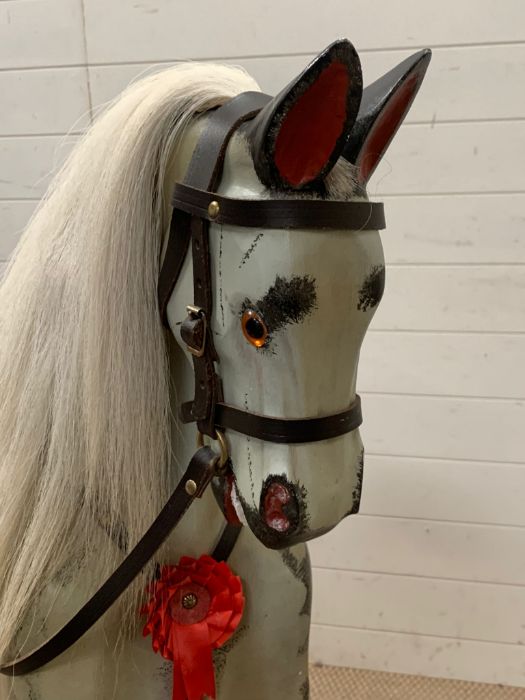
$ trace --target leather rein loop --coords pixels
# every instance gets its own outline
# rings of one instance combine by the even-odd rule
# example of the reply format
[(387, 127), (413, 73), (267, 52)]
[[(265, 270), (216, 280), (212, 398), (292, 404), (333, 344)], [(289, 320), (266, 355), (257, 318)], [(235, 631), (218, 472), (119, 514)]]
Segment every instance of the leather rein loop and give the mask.
[[(61, 654), (85, 634), (112, 605), (132, 582), (154, 555), (178, 523), (194, 500), (202, 496), (212, 479), (216, 474), (217, 454), (208, 447), (203, 447), (194, 454), (185, 473), (164, 507), (148, 530), (119, 566), (83, 607), (54, 635), (36, 649), (15, 661), (0, 666), (0, 673), (11, 676), (22, 675), (36, 670)], [(227, 536), (231, 537), (231, 532), (226, 527)]]

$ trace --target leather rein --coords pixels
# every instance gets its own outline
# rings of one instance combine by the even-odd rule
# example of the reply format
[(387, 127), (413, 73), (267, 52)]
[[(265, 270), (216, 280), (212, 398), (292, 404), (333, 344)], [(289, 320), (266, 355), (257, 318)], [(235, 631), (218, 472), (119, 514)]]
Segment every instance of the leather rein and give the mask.
[[(195, 149), (183, 183), (176, 183), (173, 196), (173, 210), (168, 241), (158, 285), (159, 308), (163, 323), (167, 326), (167, 307), (191, 242), (194, 288), (194, 303), (187, 307), (188, 314), (181, 326), (181, 336), (193, 358), (195, 389), (194, 399), (181, 405), (181, 418), (184, 423), (195, 422), (200, 436), (200, 444), (176, 488), (151, 526), (119, 566), (80, 610), (52, 637), (37, 648), (23, 656), (0, 666), (0, 673), (13, 676), (32, 672), (56, 658), (85, 634), (122, 594), (151, 559), (179, 522), (195, 499), (201, 497), (214, 477), (224, 478), (231, 468), (223, 431), (229, 429), (261, 440), (279, 443), (305, 443), (337, 437), (356, 429), (362, 422), (360, 398), (356, 397), (348, 408), (336, 414), (305, 418), (281, 418), (257, 414), (224, 403), (221, 381), (214, 364), (219, 361), (210, 327), (213, 307), (209, 238), (209, 222), (249, 227), (378, 230), (385, 227), (382, 203), (348, 202), (293, 198), (260, 200), (234, 199), (217, 195), (227, 146), (233, 134), (241, 124), (253, 118), (271, 98), (263, 93), (247, 92), (239, 95), (210, 113), (203, 133)], [(242, 525), (228, 521), (211, 556), (217, 560), (226, 560), (234, 547)], [(221, 442), (221, 456), (202, 442), (204, 435)]]

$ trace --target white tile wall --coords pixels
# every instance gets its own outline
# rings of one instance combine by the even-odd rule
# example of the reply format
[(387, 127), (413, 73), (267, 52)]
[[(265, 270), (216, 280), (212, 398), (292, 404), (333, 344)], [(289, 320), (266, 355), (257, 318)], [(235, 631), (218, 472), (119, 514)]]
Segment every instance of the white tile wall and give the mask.
[(519, 154), (525, 153), (525, 122), (521, 120), (510, 121), (413, 124), (402, 127), (387, 154), (378, 167), (371, 182), (370, 192), (375, 195), (392, 194), (404, 196), (411, 194), (452, 194), (514, 191), (520, 189), (524, 181)]
[(525, 510), (523, 506), (523, 495), (525, 487), (525, 472), (521, 463), (513, 464), (498, 462), (443, 459), (367, 454), (366, 486), (362, 500), (361, 513), (365, 515), (443, 521), (454, 523), (479, 523), (483, 524), (525, 526)]
[(139, 75), (181, 59), (217, 59), (243, 65), (267, 92), (277, 92), (320, 49), (339, 35), (348, 35), (359, 49), (367, 84), (420, 46), (434, 47), (434, 57), (420, 96), (372, 182), (371, 193), (385, 196), (388, 224), (383, 239), (388, 268), (386, 296), (363, 347), (359, 385), (363, 400), (367, 454), (362, 512), (311, 545), (315, 574), (314, 619), (311, 656), (314, 661), (525, 686), (525, 440), (525, 234), (525, 90), (525, 7), (521, 0), (479, 0), (475, 3), (444, 0), (440, 3), (330, 0), (326, 3), (262, 0), (255, 5), (237, 0), (178, 2), (163, 0), (3, 0), (0, 13), (0, 272), (46, 185), (53, 166), (61, 162), (91, 114)]
[(71, 135), (52, 136), (0, 137), (0, 199), (31, 199), (38, 198), (44, 194), (52, 175), (59, 167), (67, 156), (76, 141), (76, 137)]
[[(525, 403), (523, 399), (460, 398), (436, 396), (414, 396), (407, 394), (368, 394), (363, 397), (363, 412), (366, 419), (362, 431), (367, 449), (371, 453), (405, 456), (484, 461), (525, 463), (525, 442), (522, 436), (525, 423)], [(475, 496), (475, 482), (471, 498)], [(520, 369), (516, 367), (516, 372), (519, 378)], [(388, 344), (384, 349), (388, 353)]]
[(369, 331), (364, 341), (359, 369), (358, 386), (361, 393), (380, 393), (467, 397), (497, 397), (523, 399), (524, 385), (516, 371), (525, 356), (525, 335), (517, 333), (500, 334), (494, 333), (435, 332), (403, 332), (388, 330)]
[[(381, 630), (365, 630), (361, 628), (328, 626), (324, 624), (315, 624), (312, 636), (312, 657), (321, 663), (394, 672), (425, 675), (490, 683), (503, 683), (519, 686), (523, 685), (523, 649), (521, 645), (496, 643), (466, 639), (458, 636), (447, 637), (424, 635), (420, 633), (388, 632)], [(390, 604), (395, 604), (396, 600), (390, 597)]]
[(7, 260), (15, 246), (21, 233), (34, 210), (37, 203), (35, 200), (19, 201), (4, 200), (0, 200), (0, 260)]
[[(525, 95), (515, 87), (525, 82), (525, 44), (507, 45), (489, 46), (466, 46), (434, 49), (431, 67), (431, 80), (426, 79), (405, 123), (454, 121), (520, 118), (523, 113)], [(222, 61), (243, 66), (258, 82), (263, 91), (274, 94), (296, 76), (315, 55), (315, 50), (307, 53), (296, 55), (227, 58), (228, 53)], [(176, 56), (172, 52), (171, 59), (115, 64), (91, 65), (89, 69), (93, 103), (99, 105), (113, 98), (132, 81), (149, 72), (161, 70), (172, 62)], [(366, 83), (371, 82), (412, 53), (415, 49), (395, 49), (386, 51), (370, 50), (360, 51)], [(491, 94), (488, 100), (486, 91), (488, 73), (491, 77)], [(319, 42), (314, 45), (320, 48), (323, 43)]]
[(0, 117), (0, 135), (64, 134), (73, 131), (80, 131), (89, 124), (89, 99), (85, 67), (72, 68), (0, 71), (0, 93), (2, 97), (3, 107)]
[(238, 0), (223, 0), (219, 5), (211, 0), (194, 0), (190, 3), (167, 0), (141, 0), (132, 3), (127, 0), (85, 0), (85, 10), (89, 60), (94, 63), (154, 61), (188, 58), (213, 58), (313, 53), (339, 36), (350, 36), (360, 49), (420, 47), (422, 38), (426, 44), (439, 45), (499, 43), (522, 41), (522, 30), (519, 20), (522, 4), (519, 0), (480, 0), (473, 5), (455, 0), (445, 0), (432, 7), (418, 0), (383, 1), (373, 6), (365, 0), (332, 0), (324, 6), (310, 0), (287, 0), (286, 4), (272, 0), (263, 0), (256, 5)]
[[(522, 270), (514, 265), (491, 265), (479, 266), (463, 264), (451, 266), (429, 265), (397, 265), (388, 271), (387, 288), (382, 307), (377, 313), (371, 325), (374, 329), (391, 330), (497, 331), (510, 332), (525, 329), (525, 309), (523, 302), (525, 291), (525, 275), (521, 274)], [(525, 382), (522, 386), (525, 397)]]
[(0, 65), (2, 69), (55, 66), (77, 64), (83, 64), (85, 60), (85, 43), (83, 31), (82, 0), (3, 0), (0, 4)]
[[(521, 193), (514, 194), (498, 193), (492, 195), (480, 194), (458, 196), (446, 195), (398, 197), (384, 197), (387, 217), (387, 228), (382, 238), (385, 255), (390, 264), (403, 263), (434, 264), (458, 264), (525, 263), (525, 249), (523, 245), (523, 232), (525, 225), (525, 195)], [(514, 186), (522, 188), (518, 177)]]
[[(402, 517), (361, 515), (357, 518), (345, 520), (323, 540), (313, 542), (311, 549), (317, 567), (335, 572), (343, 570), (379, 574), (437, 579), (433, 583), (437, 588), (442, 580), (456, 580), (481, 584), (502, 584), (521, 587), (525, 586), (525, 566), (522, 558), (515, 555), (525, 547), (525, 530), (521, 527), (473, 523), (462, 523), (460, 527), (454, 522)], [(459, 605), (451, 611), (444, 600), (444, 607), (460, 629), (472, 624)], [(523, 624), (523, 605), (515, 608), (515, 617)], [(410, 605), (410, 601), (397, 600), (393, 598), (389, 605)], [(490, 637), (492, 623), (488, 624), (491, 611), (486, 609), (487, 633)], [(426, 634), (424, 614), (421, 618), (421, 633)], [(330, 592), (328, 601), (340, 600)], [(344, 605), (339, 611), (340, 618), (345, 615)], [(321, 581), (317, 587), (318, 592), (323, 590)], [(318, 618), (317, 622), (330, 623)]]
[[(504, 586), (503, 591), (499, 585), (485, 584), (474, 585), (470, 582), (417, 577), (404, 575), (382, 574), (326, 569), (320, 569), (317, 575), (318, 586), (331, 589), (331, 596), (316, 596), (312, 622), (338, 627), (356, 627), (364, 629), (380, 629), (390, 632), (419, 633), (427, 635), (453, 638), (457, 636), (481, 641), (525, 644), (525, 631), (515, 610), (525, 607), (525, 589), (521, 586)], [(333, 601), (343, 599), (347, 590), (353, 591), (345, 607), (334, 606)], [(459, 620), (454, 612), (462, 606), (465, 610), (465, 615)], [(388, 603), (393, 599), (399, 602), (397, 606)]]

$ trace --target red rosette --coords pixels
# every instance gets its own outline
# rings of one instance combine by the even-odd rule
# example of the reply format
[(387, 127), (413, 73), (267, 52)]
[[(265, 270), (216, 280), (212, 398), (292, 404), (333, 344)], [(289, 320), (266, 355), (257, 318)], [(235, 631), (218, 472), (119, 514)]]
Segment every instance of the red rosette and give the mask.
[(242, 617), (245, 600), (240, 578), (236, 577), (225, 562), (218, 562), (208, 555), (202, 555), (198, 560), (184, 556), (176, 566), (167, 565), (162, 568), (160, 578), (147, 588), (152, 597), (140, 612), (148, 617), (143, 632), (144, 637), (151, 633), (153, 650), (173, 663), (173, 700), (202, 700), (203, 694), (215, 699), (215, 683), (212, 650), (221, 647), (234, 633)]

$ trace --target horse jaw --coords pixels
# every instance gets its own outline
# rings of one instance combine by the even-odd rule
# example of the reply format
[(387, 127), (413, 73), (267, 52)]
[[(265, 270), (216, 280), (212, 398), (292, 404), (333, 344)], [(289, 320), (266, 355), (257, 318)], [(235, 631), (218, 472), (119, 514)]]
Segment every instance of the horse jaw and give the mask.
[[(373, 231), (259, 230), (211, 225), (210, 232), (214, 309), (211, 325), (220, 360), (217, 370), (222, 379), (225, 402), (264, 415), (297, 418), (324, 415), (346, 409), (355, 397), (358, 358), (362, 340), (381, 296), (371, 280), (382, 276), (384, 259), (379, 234)], [(286, 445), (270, 443), (229, 431), (227, 436), (235, 478), (234, 501), (255, 535), (268, 547), (280, 548), (315, 537), (333, 528), (346, 515), (357, 512), (360, 498), (364, 449), (358, 429), (341, 437), (314, 443)], [(256, 175), (243, 134), (235, 134), (228, 147), (219, 193), (234, 197), (260, 198), (268, 195)], [(265, 300), (277, 312), (278, 320), (269, 345), (259, 350), (248, 343), (242, 333), (241, 316), (246, 304), (261, 306)], [(189, 255), (168, 308), (168, 319), (173, 333), (189, 362), (176, 370), (183, 373), (186, 386), (192, 360), (181, 341), (178, 324), (185, 316), (185, 306), (193, 301), (191, 260)], [(188, 160), (202, 125), (197, 123), (179, 150), (169, 186), (182, 177), (180, 160)], [(289, 304), (300, 309), (298, 314), (286, 315)], [(179, 400), (189, 400), (191, 395), (179, 395)]]

